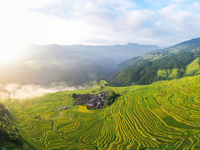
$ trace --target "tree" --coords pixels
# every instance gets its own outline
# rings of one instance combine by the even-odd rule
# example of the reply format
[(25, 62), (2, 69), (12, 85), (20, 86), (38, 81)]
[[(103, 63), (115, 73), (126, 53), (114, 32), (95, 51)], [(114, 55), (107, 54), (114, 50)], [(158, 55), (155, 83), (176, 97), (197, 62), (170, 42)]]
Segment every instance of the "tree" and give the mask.
[(5, 112), (6, 114), (4, 107), (2, 103), (0, 103), (0, 116), (5, 116)]
[(114, 103), (116, 98), (120, 96), (121, 95), (117, 94), (113, 91), (112, 91), (110, 96), (107, 97), (104, 104), (104, 107), (109, 106), (113, 103)]
[(74, 94), (73, 92), (72, 96), (74, 99), (75, 101), (78, 97), (75, 92)]

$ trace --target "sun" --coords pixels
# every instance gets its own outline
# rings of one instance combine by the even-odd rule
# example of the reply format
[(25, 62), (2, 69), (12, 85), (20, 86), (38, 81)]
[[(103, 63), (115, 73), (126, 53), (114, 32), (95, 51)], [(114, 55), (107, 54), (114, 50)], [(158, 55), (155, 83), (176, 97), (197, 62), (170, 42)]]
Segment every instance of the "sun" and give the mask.
[(21, 16), (21, 12), (20, 12), (14, 7), (12, 7), (12, 12), (11, 9), (6, 5), (4, 5), (0, 7), (0, 17), (1, 21), (0, 32), (0, 63), (11, 61), (15, 58), (17, 54), (23, 46), (23, 40), (27, 41), (26, 40), (22, 35), (24, 34), (24, 27), (21, 25), (23, 24)]
[(27, 41), (25, 37), (23, 36), (24, 34), (23, 30), (20, 28), (15, 26), (14, 23), (15, 22), (8, 21), (3, 23), (0, 29), (0, 63), (4, 63), (12, 61), (17, 58), (27, 45)]
[(0, 63), (8, 62), (13, 60), (20, 56), (20, 54), (28, 44), (32, 44), (33, 42), (34, 41), (39, 40), (42, 36), (37, 33), (42, 33), (45, 27), (44, 26), (41, 30), (41, 25), (34, 25), (37, 23), (41, 23), (39, 22), (46, 19), (43, 19), (43, 18), (39, 20), (37, 15), (34, 14), (25, 9), (20, 6), (12, 4), (7, 2), (7, 3), (0, 5), (0, 18), (1, 22), (0, 29)]
[(16, 59), (20, 56), (20, 52), (22, 52), (26, 46), (21, 44), (17, 44), (17, 43), (11, 41), (7, 42), (4, 41), (4, 43), (0, 43), (0, 63), (3, 63), (10, 62)]

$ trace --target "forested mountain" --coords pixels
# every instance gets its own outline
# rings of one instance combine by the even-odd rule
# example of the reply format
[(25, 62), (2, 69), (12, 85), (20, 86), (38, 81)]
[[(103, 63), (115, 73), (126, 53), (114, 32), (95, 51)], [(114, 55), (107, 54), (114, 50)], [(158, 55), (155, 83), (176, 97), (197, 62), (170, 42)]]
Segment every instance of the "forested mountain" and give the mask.
[(0, 77), (0, 83), (10, 83), (31, 84), (31, 83), (43, 85), (48, 85), (54, 82), (64, 82), (71, 86), (76, 85), (82, 85), (90, 82), (98, 78), (103, 78), (107, 79), (111, 75), (113, 74), (117, 64), (117, 62), (127, 59), (132, 56), (136, 56), (144, 53), (148, 51), (154, 50), (158, 48), (157, 46), (148, 46), (130, 43), (126, 45), (102, 46), (95, 46), (73, 45), (69, 46), (49, 45), (45, 46), (33, 45), (27, 49), (19, 59), (7, 65), (0, 69), (1, 72)]
[(137, 57), (133, 57), (125, 61), (120, 63), (117, 67), (117, 71), (119, 71), (128, 68), (132, 66), (138, 65), (142, 63), (150, 61), (157, 60), (165, 56), (178, 53), (180, 51), (190, 50), (194, 50), (198, 48), (199, 48), (200, 44), (200, 38), (196, 38), (188, 41), (182, 42), (173, 46), (168, 47), (164, 49), (157, 50), (150, 52), (148, 52), (142, 55)]
[(165, 80), (169, 79), (178, 78), (189, 75), (195, 75), (200, 73), (200, 59), (199, 61), (200, 53), (200, 38), (199, 38), (188, 41), (184, 42), (183, 42), (174, 46), (161, 50), (152, 52), (141, 56), (142, 57), (136, 57), (129, 60), (121, 64), (118, 68), (119, 69), (124, 69), (111, 76), (110, 78), (110, 82), (114, 84), (119, 86), (123, 85), (142, 84), (147, 84), (160, 80)]

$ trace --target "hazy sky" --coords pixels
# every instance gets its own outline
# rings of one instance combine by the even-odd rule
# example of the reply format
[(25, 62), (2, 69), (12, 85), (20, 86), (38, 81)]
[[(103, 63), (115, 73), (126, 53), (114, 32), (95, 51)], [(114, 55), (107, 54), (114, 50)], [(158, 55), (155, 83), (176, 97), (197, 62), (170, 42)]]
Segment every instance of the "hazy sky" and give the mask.
[(101, 45), (124, 44), (131, 42), (142, 44), (153, 44), (162, 47), (168, 46), (187, 40), (198, 37), (200, 37), (200, 0), (0, 0), (0, 50), (1, 54), (6, 50), (12, 52), (16, 49), (27, 43), (40, 44), (53, 44), (53, 43), (65, 45), (74, 44)]

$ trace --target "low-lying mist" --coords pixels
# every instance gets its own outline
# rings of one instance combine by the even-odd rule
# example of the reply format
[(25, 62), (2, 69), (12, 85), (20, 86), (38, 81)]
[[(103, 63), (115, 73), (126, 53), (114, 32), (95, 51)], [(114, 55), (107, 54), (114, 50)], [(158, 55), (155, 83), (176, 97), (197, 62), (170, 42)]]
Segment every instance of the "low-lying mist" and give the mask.
[(70, 90), (83, 89), (83, 87), (81, 86), (68, 87), (64, 85), (54, 84), (53, 84), (49, 87), (45, 87), (38, 85), (32, 84), (24, 85), (20, 85), (15, 83), (12, 83), (8, 84), (0, 84), (0, 100), (9, 99), (17, 98), (18, 99), (24, 99), (32, 97), (38, 97), (42, 96), (47, 93), (54, 93), (56, 92)]

